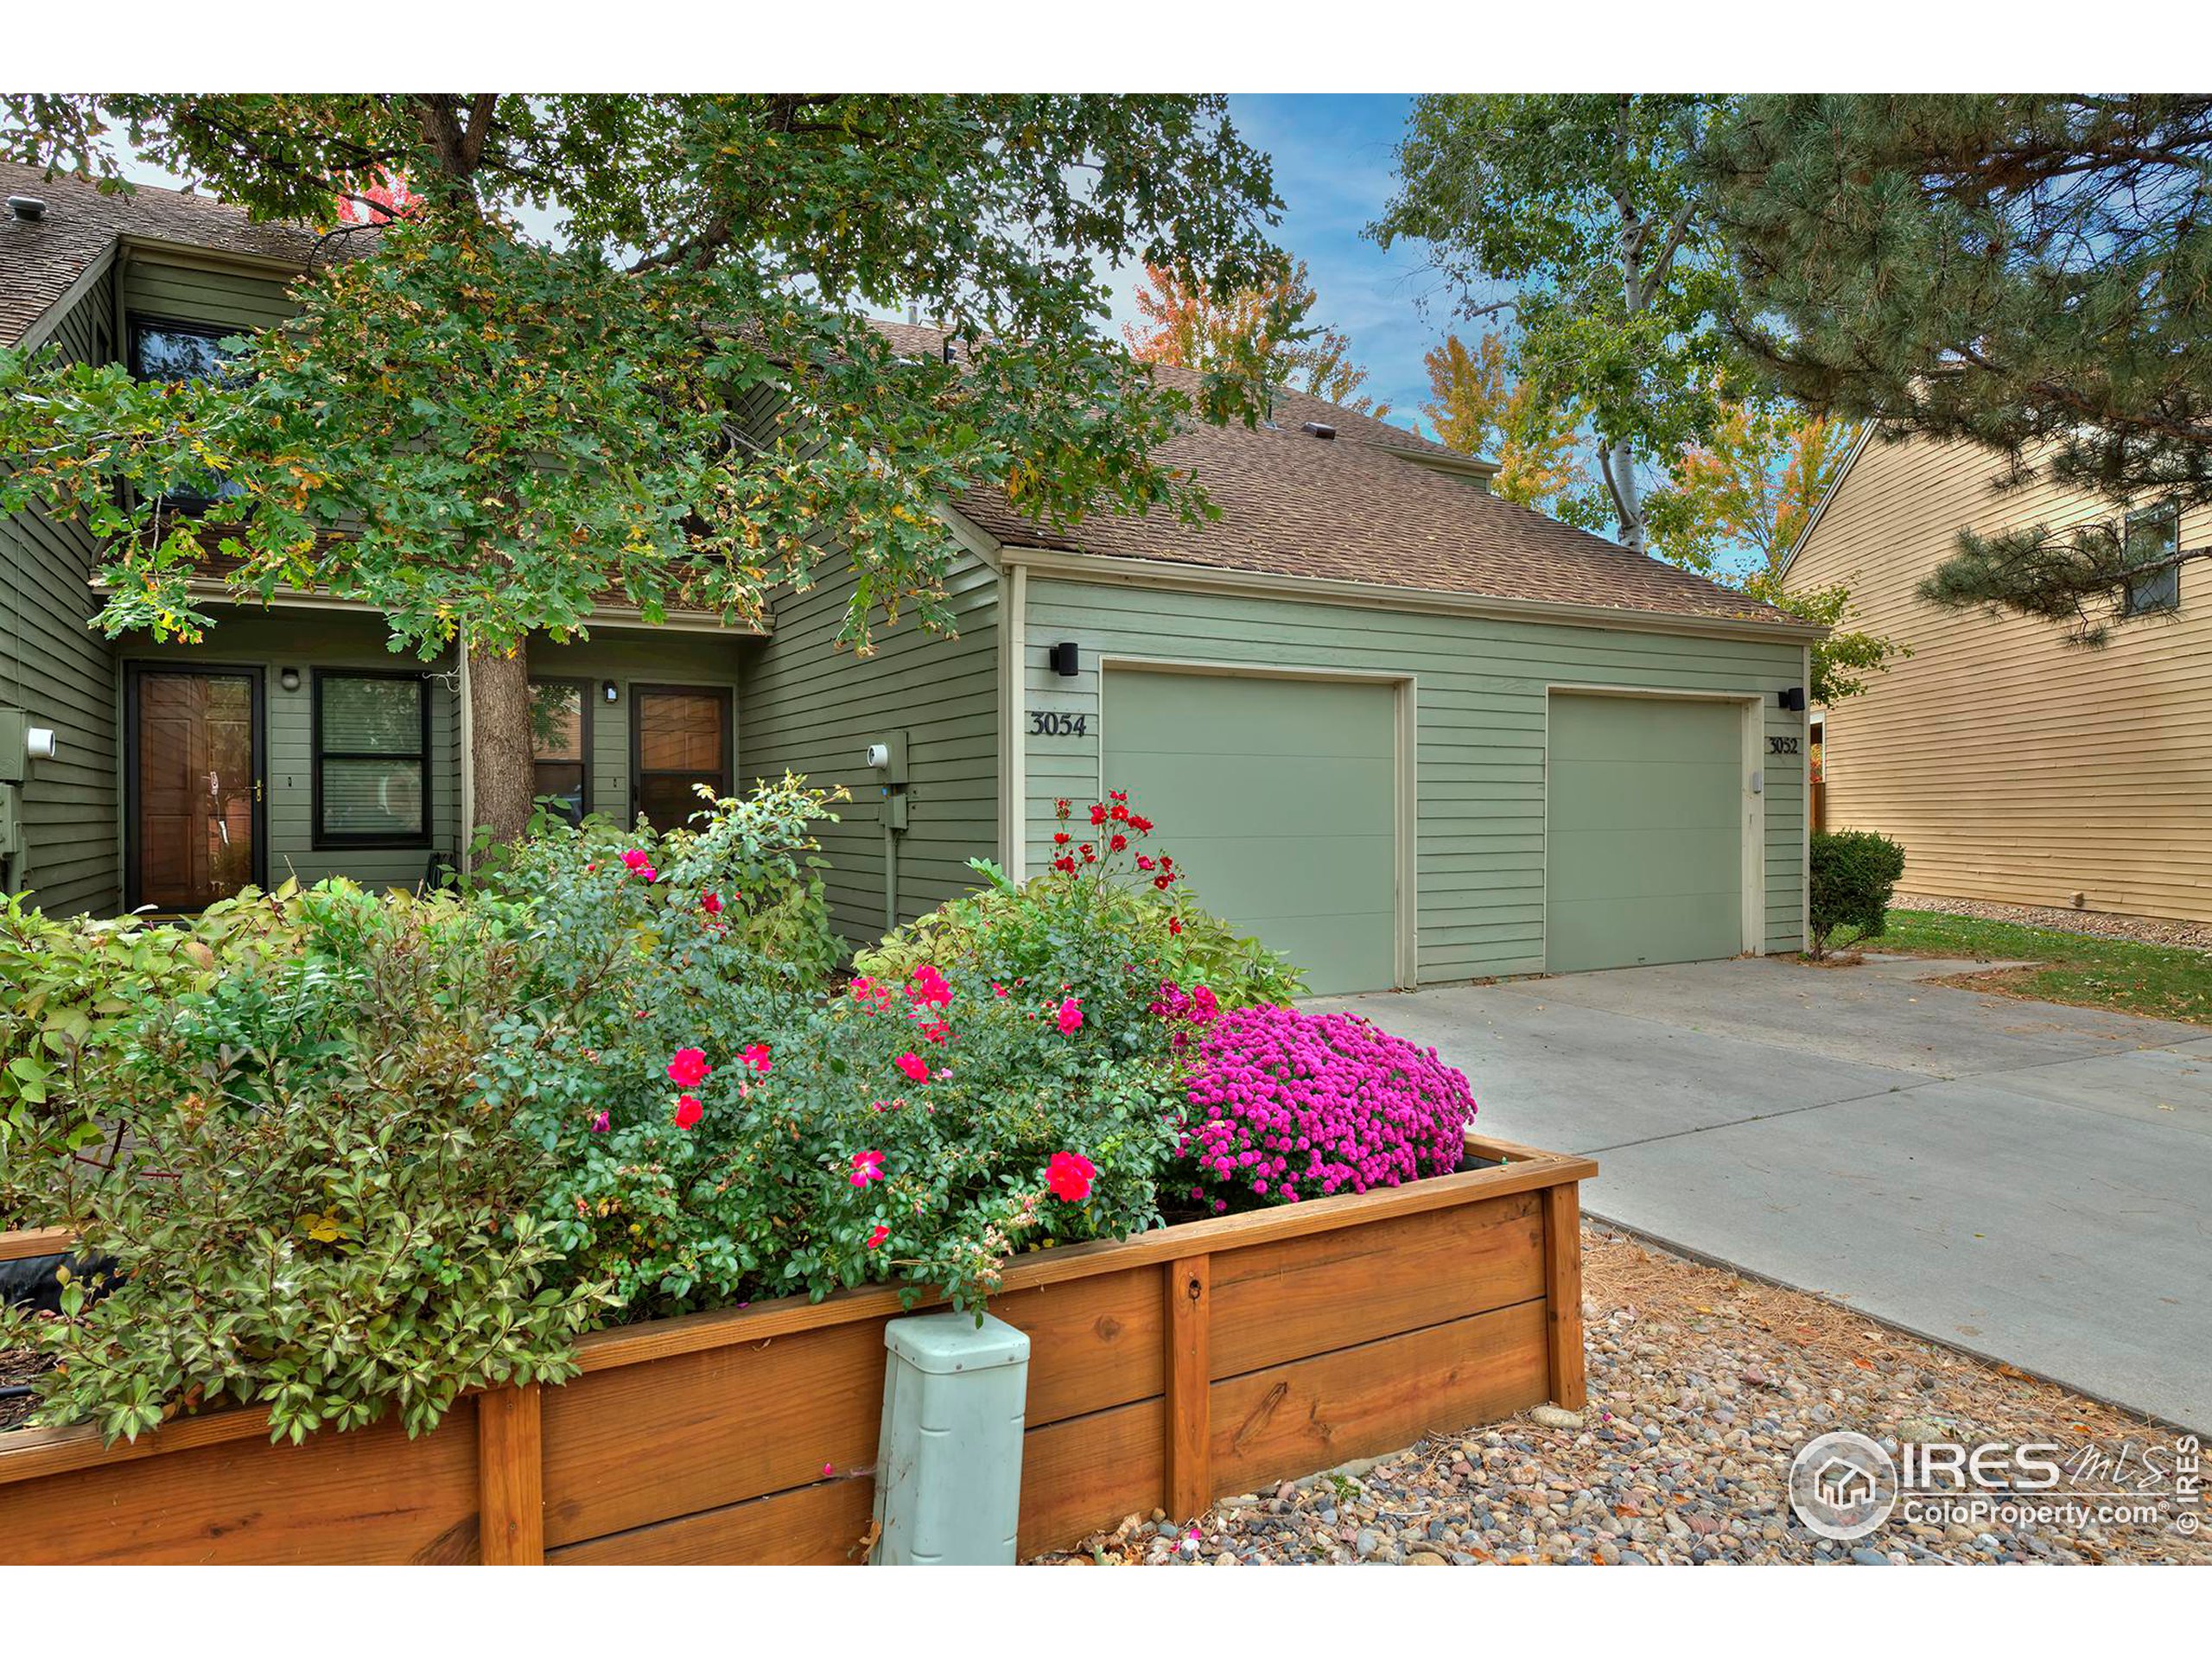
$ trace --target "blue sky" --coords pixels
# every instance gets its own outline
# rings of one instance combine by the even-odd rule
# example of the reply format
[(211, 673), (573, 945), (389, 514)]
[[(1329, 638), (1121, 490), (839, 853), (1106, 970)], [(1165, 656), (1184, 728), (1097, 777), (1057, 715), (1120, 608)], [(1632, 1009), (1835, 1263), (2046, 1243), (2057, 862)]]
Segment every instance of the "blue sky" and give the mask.
[[(1387, 253), (1362, 232), (1380, 214), (1392, 193), (1395, 148), (1414, 100), (1408, 95), (1232, 95), (1229, 101), (1233, 119), (1247, 140), (1271, 155), (1286, 212), (1277, 238), (1294, 257), (1305, 258), (1319, 297), (1313, 319), (1349, 333), (1357, 360), (1370, 370), (1363, 391), (1392, 406), (1392, 421), (1426, 426), (1418, 411), (1429, 395), (1422, 354), (1441, 339), (1452, 323), (1448, 301), (1433, 296), (1425, 313), (1418, 300), (1436, 284), (1416, 249), (1402, 245)], [(1127, 281), (1116, 283), (1116, 322), (1133, 319)]]

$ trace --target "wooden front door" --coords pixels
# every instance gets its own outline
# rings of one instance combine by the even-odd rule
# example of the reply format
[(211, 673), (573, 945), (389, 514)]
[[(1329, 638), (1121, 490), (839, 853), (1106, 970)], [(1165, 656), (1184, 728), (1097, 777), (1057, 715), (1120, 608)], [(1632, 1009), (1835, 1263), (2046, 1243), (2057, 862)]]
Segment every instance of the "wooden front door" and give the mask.
[(254, 670), (207, 671), (132, 665), (126, 684), (128, 778), (128, 906), (168, 912), (193, 912), (265, 879), (261, 831), (262, 761), (260, 675)]
[(712, 786), (718, 797), (730, 793), (732, 695), (727, 688), (634, 686), (632, 713), (632, 813), (642, 812), (662, 832), (682, 826), (692, 815), (706, 807), (693, 786), (702, 783)]

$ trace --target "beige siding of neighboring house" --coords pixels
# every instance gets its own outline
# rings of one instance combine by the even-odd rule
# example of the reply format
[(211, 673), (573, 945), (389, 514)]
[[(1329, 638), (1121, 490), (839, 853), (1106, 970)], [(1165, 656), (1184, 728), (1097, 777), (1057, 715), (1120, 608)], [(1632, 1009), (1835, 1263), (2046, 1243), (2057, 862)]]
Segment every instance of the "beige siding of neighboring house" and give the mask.
[[(1942, 608), (1916, 597), (1917, 584), (1955, 549), (1958, 531), (2041, 523), (2062, 526), (2106, 515), (2107, 507), (2041, 486), (1996, 496), (1989, 486), (1997, 467), (1986, 451), (1916, 441), (1868, 444), (1850, 468), (1789, 568), (1792, 587), (1849, 586), (1854, 607), (1847, 624), (1911, 645), (1914, 653), (1826, 715), (1826, 825), (1878, 830), (1904, 843), (1908, 891), (2026, 905), (2068, 906), (2164, 917), (2212, 919), (2212, 565), (2183, 567), (2179, 613), (2128, 620), (2097, 651), (2069, 645), (2056, 625)], [(2183, 516), (2183, 546), (2202, 545), (2212, 533), (2212, 512)]]

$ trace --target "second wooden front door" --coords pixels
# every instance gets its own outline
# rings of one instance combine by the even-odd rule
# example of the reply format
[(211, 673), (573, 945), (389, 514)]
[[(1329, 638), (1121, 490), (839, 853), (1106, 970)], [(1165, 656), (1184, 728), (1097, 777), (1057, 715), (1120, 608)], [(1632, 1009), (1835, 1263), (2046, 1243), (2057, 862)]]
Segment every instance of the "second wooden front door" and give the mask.
[(728, 688), (641, 686), (633, 689), (632, 702), (632, 811), (644, 813), (658, 830), (674, 830), (706, 806), (695, 790), (700, 783), (711, 786), (718, 797), (730, 793), (732, 696)]

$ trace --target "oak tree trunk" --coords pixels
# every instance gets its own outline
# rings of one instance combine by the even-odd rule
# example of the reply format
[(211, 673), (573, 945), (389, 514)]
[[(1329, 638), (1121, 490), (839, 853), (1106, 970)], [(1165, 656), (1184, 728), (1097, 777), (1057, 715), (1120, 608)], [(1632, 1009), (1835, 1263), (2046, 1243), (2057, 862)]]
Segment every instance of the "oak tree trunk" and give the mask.
[(469, 652), (472, 777), (474, 792), (472, 835), (476, 828), (488, 828), (495, 844), (520, 838), (530, 819), (535, 793), (526, 649), (519, 645), (510, 654), (470, 646)]

